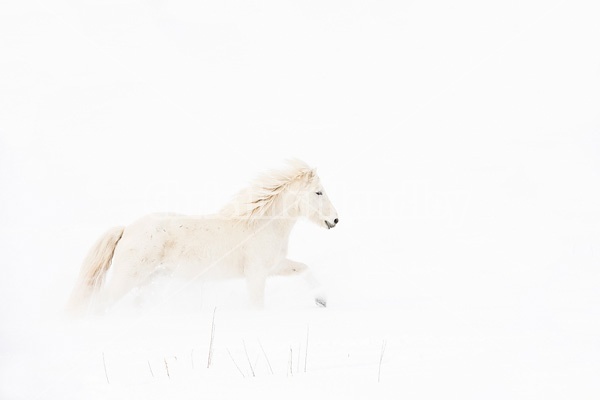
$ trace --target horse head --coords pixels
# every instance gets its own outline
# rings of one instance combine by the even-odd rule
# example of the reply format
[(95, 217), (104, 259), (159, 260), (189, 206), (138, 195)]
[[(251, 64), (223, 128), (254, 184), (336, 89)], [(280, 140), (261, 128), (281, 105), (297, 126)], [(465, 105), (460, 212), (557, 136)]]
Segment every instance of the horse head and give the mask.
[(337, 212), (330, 200), (317, 174), (315, 169), (308, 169), (297, 179), (297, 183), (290, 185), (290, 192), (294, 194), (297, 207), (298, 216), (307, 218), (314, 223), (325, 228), (330, 229), (336, 226), (339, 221)]

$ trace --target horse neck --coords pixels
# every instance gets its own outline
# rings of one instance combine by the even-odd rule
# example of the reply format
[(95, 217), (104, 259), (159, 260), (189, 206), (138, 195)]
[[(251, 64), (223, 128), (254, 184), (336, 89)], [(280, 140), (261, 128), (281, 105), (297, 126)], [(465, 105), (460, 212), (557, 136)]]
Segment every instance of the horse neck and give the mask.
[(282, 242), (287, 242), (294, 226), (296, 222), (296, 219), (287, 219), (280, 218), (274, 217), (276, 218), (268, 218), (263, 221), (261, 225), (257, 227), (257, 231), (263, 231), (267, 236), (271, 237), (275, 237), (282, 240)]
[(269, 211), (264, 217), (264, 224), (266, 224), (265, 228), (273, 230), (283, 237), (287, 238), (294, 226), (298, 218), (296, 209), (281, 199), (277, 199)]

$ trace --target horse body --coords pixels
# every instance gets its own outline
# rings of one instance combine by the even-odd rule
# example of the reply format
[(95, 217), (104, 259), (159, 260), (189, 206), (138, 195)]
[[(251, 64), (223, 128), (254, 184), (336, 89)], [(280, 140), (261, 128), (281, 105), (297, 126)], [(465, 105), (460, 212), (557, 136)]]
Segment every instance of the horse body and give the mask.
[[(314, 289), (318, 285), (306, 265), (287, 259), (287, 250), (290, 233), (297, 219), (303, 216), (329, 229), (338, 223), (337, 214), (324, 192), (316, 173), (302, 162), (296, 161), (288, 169), (271, 173), (259, 179), (217, 214), (205, 216), (189, 216), (174, 214), (154, 214), (146, 216), (127, 226), (111, 229), (97, 242), (84, 262), (78, 283), (70, 299), (70, 308), (75, 314), (86, 310), (96, 301), (96, 308), (105, 308), (116, 302), (133, 288), (147, 284), (159, 273), (190, 280), (206, 280), (246, 278), (251, 303), (259, 308), (264, 303), (264, 290), (266, 278), (273, 275), (304, 275), (309, 285)], [(103, 289), (103, 282), (110, 267), (112, 276)], [(325, 299), (320, 295), (316, 300), (318, 305), (325, 305)]]

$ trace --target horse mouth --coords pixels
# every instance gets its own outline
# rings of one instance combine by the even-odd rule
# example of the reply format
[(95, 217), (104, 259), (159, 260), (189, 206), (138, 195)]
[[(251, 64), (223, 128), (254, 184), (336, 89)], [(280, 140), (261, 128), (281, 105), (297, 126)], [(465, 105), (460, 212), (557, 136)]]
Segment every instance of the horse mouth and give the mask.
[(331, 229), (331, 228), (335, 227), (335, 224), (332, 224), (326, 220), (325, 221), (325, 222), (327, 229)]

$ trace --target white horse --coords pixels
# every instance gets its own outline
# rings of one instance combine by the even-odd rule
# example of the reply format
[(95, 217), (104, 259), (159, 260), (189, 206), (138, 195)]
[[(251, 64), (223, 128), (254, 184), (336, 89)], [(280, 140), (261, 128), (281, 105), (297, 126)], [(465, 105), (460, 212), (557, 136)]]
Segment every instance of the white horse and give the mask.
[[(159, 270), (175, 277), (206, 280), (241, 277), (246, 279), (251, 304), (259, 308), (263, 306), (266, 277), (274, 275), (303, 275), (314, 290), (318, 285), (306, 265), (286, 258), (289, 236), (298, 217), (305, 217), (320, 226), (330, 229), (338, 223), (337, 213), (327, 196), (315, 171), (299, 160), (293, 160), (285, 169), (263, 174), (250, 186), (242, 191), (217, 214), (205, 216), (188, 216), (169, 214), (155, 214), (146, 216), (126, 227), (115, 227), (106, 232), (92, 248), (83, 263), (78, 281), (69, 300), (68, 309), (76, 315), (89, 310), (94, 302), (103, 309), (117, 301), (134, 288), (148, 284)], [(317, 294), (316, 304), (324, 307), (327, 299), (321, 294)], [(109, 267), (112, 275), (105, 288), (102, 288)]]

